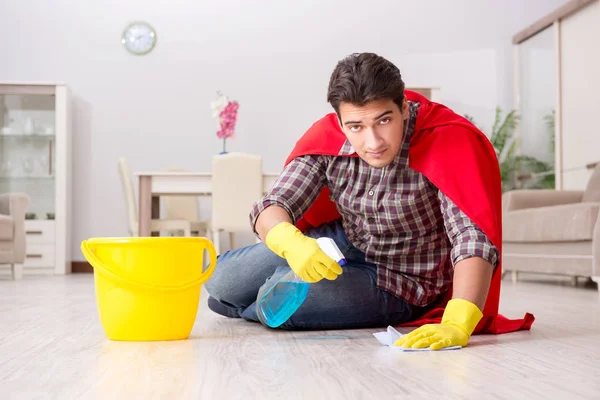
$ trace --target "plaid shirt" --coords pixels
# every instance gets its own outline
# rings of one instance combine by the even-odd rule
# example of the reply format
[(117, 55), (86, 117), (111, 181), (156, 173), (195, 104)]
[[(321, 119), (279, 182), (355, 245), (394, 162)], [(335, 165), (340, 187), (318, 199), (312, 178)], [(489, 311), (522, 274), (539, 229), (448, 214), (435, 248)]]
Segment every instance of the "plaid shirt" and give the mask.
[[(294, 222), (300, 218), (318, 196), (325, 185), (331, 189), (331, 197), (342, 217), (343, 226), (350, 242), (365, 254), (366, 260), (377, 265), (378, 275), (377, 286), (416, 306), (428, 305), (448, 289), (452, 279), (454, 265), (462, 259), (475, 256), (485, 259), (495, 267), (498, 261), (498, 251), (483, 232), (446, 196), (440, 191), (421, 173), (408, 168), (408, 153), (419, 104), (409, 101), (410, 115), (405, 127), (405, 134), (400, 152), (391, 164), (381, 169), (371, 167), (358, 157), (346, 157), (315, 155), (304, 155), (291, 161), (266, 196), (255, 204), (250, 214), (251, 223), (254, 228), (259, 213), (272, 204), (285, 208)], [(354, 152), (347, 140), (338, 155), (348, 155)]]

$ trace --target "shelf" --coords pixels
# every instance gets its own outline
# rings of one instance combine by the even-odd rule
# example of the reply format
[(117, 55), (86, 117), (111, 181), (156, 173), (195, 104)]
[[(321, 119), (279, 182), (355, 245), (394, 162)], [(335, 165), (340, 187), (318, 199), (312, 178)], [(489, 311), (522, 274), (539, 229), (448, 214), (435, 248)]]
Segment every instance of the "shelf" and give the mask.
[(44, 175), (40, 176), (0, 176), (0, 180), (50, 180), (55, 179), (55, 175)]
[[(72, 113), (73, 109), (72, 94), (68, 86), (51, 82), (0, 82), (0, 192), (19, 192), (26, 193), (30, 199), (27, 209), (29, 216), (36, 213), (36, 219), (29, 219), (25, 221), (27, 232), (27, 249), (30, 256), (25, 263), (25, 270), (46, 267), (49, 272), (55, 274), (65, 274), (69, 272), (72, 253), (71, 201), (73, 168), (69, 168), (72, 164)], [(57, 219), (47, 219), (47, 213), (52, 213)]]
[(28, 139), (36, 139), (45, 138), (55, 138), (55, 134), (45, 134), (41, 133), (27, 134), (23, 134), (11, 133), (9, 134), (0, 134), (0, 138), (7, 138)]

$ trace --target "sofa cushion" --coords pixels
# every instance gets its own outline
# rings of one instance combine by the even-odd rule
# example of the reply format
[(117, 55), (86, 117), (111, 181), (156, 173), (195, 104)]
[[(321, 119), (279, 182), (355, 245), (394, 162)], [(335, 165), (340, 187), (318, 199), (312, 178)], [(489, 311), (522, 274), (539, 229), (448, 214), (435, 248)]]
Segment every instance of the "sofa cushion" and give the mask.
[(14, 232), (13, 225), (13, 219), (9, 216), (0, 214), (0, 240), (12, 240), (13, 238), (13, 230)]
[(582, 202), (600, 202), (600, 162), (594, 169), (590, 177), (583, 195)]
[(503, 240), (507, 242), (556, 242), (592, 240), (593, 232), (600, 208), (600, 203), (579, 203), (526, 209), (512, 211), (505, 214), (503, 222)]

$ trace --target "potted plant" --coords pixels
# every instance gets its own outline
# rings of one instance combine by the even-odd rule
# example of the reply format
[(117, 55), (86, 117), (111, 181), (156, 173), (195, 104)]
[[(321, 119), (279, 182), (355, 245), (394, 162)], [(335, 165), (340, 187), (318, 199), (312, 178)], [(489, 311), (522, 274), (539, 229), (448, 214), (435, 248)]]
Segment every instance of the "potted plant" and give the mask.
[[(496, 107), (495, 114), (495, 119), (492, 128), (492, 132), (490, 136), (490, 141), (494, 148), (500, 165), (500, 169), (503, 192), (518, 188), (554, 188), (554, 168), (551, 163), (547, 163), (531, 156), (517, 154), (518, 141), (514, 134), (516, 128), (520, 119), (515, 110), (512, 110), (504, 116), (501, 107)], [(551, 149), (552, 155), (554, 150), (554, 122), (553, 113), (545, 118), (548, 130), (551, 134)], [(465, 114), (465, 118), (474, 123), (473, 118)], [(536, 178), (538, 173), (541, 179), (529, 179)]]
[(226, 144), (226, 140), (235, 136), (235, 127), (237, 119), (237, 114), (239, 107), (238, 101), (230, 101), (228, 97), (223, 95), (219, 90), (217, 93), (217, 99), (211, 102), (212, 116), (213, 118), (217, 119), (218, 130), (217, 133), (217, 137), (223, 140), (223, 146), (221, 154), (227, 154)]

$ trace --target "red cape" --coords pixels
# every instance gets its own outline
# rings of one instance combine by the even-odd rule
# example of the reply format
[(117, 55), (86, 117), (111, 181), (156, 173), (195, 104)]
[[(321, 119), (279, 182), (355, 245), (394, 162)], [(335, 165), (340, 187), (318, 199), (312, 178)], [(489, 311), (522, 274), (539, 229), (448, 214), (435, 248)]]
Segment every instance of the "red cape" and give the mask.
[[(447, 196), (473, 221), (481, 228), (502, 255), (502, 233), (501, 182), (499, 166), (495, 151), (486, 136), (467, 120), (440, 104), (435, 103), (412, 91), (406, 91), (406, 99), (420, 103), (409, 152), (409, 167), (423, 174), (440, 190)], [(335, 113), (331, 113), (316, 122), (300, 139), (286, 161), (286, 165), (294, 158), (308, 154), (316, 154), (337, 156), (346, 139), (340, 127)], [(505, 333), (520, 330), (530, 329), (535, 317), (527, 312), (523, 319), (510, 320), (498, 314), (502, 268), (501, 260), (492, 277), (491, 284), (483, 311), (483, 316), (474, 333)], [(321, 194), (296, 225), (301, 231), (341, 218), (335, 205), (329, 198), (329, 188), (324, 188)], [(451, 297), (451, 290), (446, 299), (419, 319), (408, 323), (403, 326), (418, 326), (428, 323), (440, 323), (446, 303)]]

